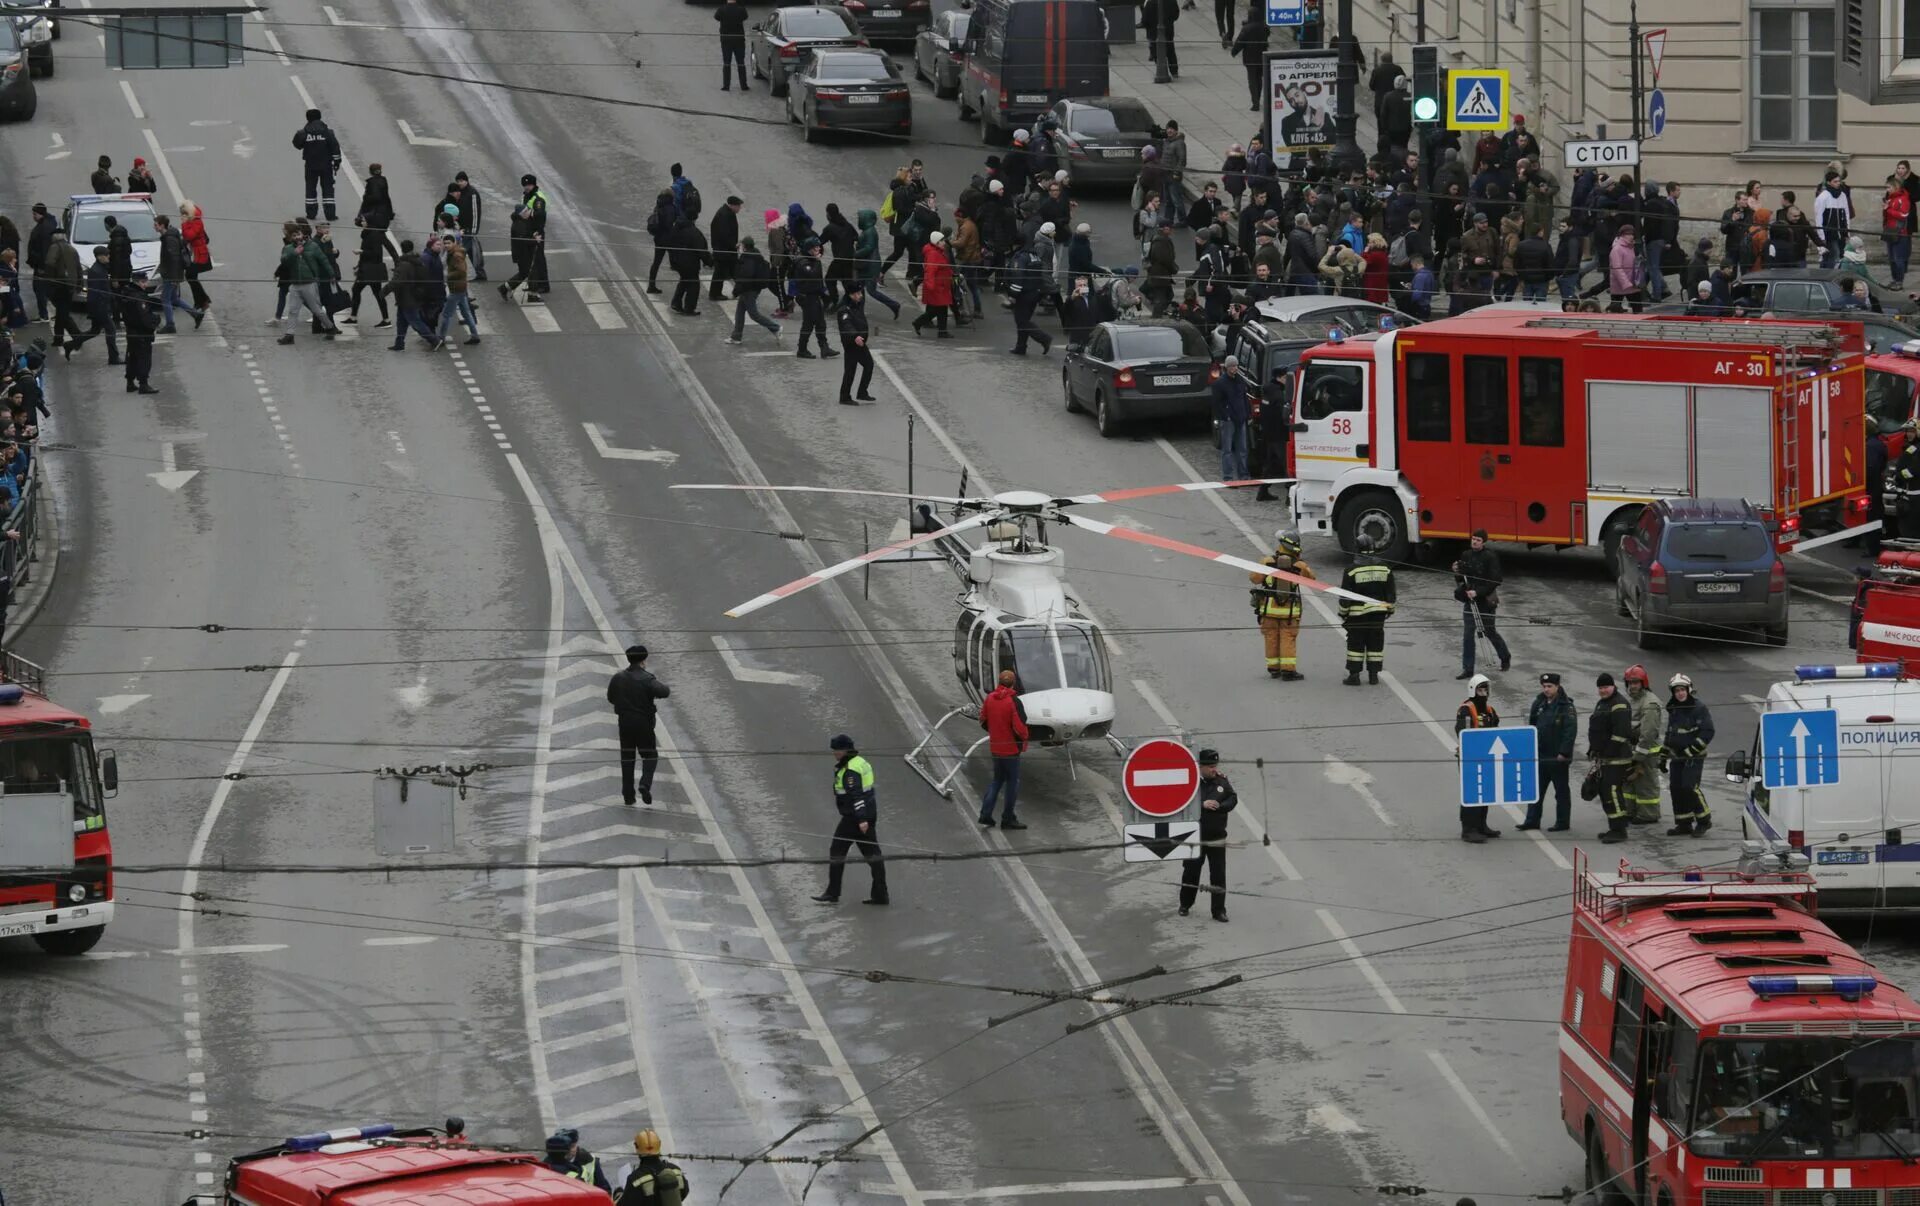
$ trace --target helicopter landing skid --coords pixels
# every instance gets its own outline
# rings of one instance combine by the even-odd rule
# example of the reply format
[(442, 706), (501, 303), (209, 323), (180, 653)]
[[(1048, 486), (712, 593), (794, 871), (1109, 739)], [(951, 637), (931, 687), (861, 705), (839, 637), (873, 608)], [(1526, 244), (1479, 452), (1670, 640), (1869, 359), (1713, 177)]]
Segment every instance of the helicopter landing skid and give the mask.
[(935, 722), (926, 735), (904, 758), (910, 767), (944, 798), (952, 799), (952, 782), (964, 768), (967, 758), (989, 739), (985, 735), (971, 744), (944, 776), (937, 776), (922, 756), (927, 747), (947, 722), (960, 715), (978, 716), (976, 708), (969, 704), (952, 709)]

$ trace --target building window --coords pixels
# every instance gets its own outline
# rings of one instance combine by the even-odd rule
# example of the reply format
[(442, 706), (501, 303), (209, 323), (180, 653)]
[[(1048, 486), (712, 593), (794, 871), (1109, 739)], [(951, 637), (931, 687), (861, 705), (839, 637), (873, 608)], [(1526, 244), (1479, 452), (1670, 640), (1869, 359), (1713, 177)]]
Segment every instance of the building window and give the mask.
[(1837, 90), (1835, 40), (1835, 7), (1831, 2), (1816, 7), (1798, 0), (1751, 0), (1753, 61), (1752, 138), (1753, 143), (1833, 147), (1837, 134)]

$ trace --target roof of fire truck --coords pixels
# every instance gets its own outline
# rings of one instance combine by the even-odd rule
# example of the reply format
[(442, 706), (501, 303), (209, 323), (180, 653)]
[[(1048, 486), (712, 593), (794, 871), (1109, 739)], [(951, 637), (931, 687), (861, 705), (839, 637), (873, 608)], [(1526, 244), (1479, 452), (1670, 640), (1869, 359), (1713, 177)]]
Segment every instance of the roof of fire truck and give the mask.
[[(1439, 334), (1479, 335), (1531, 341), (1570, 342), (1601, 340), (1642, 341), (1715, 350), (1759, 346), (1836, 355), (1865, 353), (1864, 331), (1857, 322), (1811, 320), (1697, 318), (1669, 315), (1587, 314), (1553, 314), (1488, 307), (1387, 333), (1413, 341)], [(1368, 333), (1322, 345), (1319, 351), (1345, 346), (1362, 356), (1382, 334)]]
[[(1813, 881), (1803, 874), (1748, 875), (1718, 870), (1678, 872), (1593, 869), (1580, 859), (1576, 916), (1585, 918), (1701, 1027), (1733, 1023), (1802, 1024), (1805, 1031), (1767, 1029), (1767, 1033), (1829, 1033), (1826, 1023), (1892, 1023), (1895, 1032), (1920, 1032), (1920, 1006), (1907, 993), (1880, 979), (1875, 968), (1802, 906), (1814, 893)], [(1869, 977), (1874, 987), (1850, 1000), (1832, 991), (1759, 991), (1750, 978), (1817, 981), (1827, 977)]]
[(231, 1170), (229, 1188), (232, 1200), (255, 1206), (582, 1206), (607, 1203), (607, 1194), (583, 1182), (554, 1173), (529, 1154), (425, 1143), (348, 1141), (304, 1151), (266, 1152), (238, 1159)]
[(36, 725), (85, 728), (90, 727), (89, 721), (83, 716), (54, 703), (43, 695), (14, 682), (0, 682), (0, 728), (12, 728)]

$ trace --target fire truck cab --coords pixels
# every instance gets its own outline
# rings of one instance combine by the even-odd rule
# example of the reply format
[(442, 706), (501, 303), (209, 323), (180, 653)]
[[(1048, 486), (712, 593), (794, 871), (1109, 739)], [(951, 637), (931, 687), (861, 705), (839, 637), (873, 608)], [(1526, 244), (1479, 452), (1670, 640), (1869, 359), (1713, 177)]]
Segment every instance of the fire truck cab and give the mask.
[(594, 1206), (608, 1206), (607, 1193), (544, 1167), (537, 1155), (445, 1142), (431, 1129), (400, 1130), (385, 1123), (286, 1138), (280, 1145), (232, 1158), (221, 1193), (191, 1197), (183, 1206)]
[(1813, 880), (1798, 870), (1765, 873), (1718, 870), (1651, 871), (1620, 863), (1616, 870), (1598, 871), (1578, 852), (1573, 922), (1559, 1038), (1562, 1122), (1586, 1153), (1586, 1182), (1596, 1201), (1644, 1206), (1788, 1206), (1800, 1203), (1910, 1203), (1920, 1198), (1920, 1007), (1815, 917)]
[(1462, 540), (1481, 527), (1495, 540), (1550, 546), (1603, 545), (1610, 556), (1645, 504), (1659, 497), (1744, 497), (1764, 513), (1783, 546), (1797, 539), (1805, 516), (1838, 528), (1859, 521), (1848, 497), (1864, 495), (1863, 338), (1858, 324), (1568, 315), (1492, 310), (1322, 345), (1305, 354), (1295, 387), (1293, 507), (1300, 528), (1332, 534), (1349, 550), (1363, 532), (1389, 560), (1402, 560), (1422, 541)]
[(104, 801), (118, 790), (118, 768), (112, 751), (95, 751), (89, 720), (49, 700), (44, 692), (45, 670), (25, 658), (0, 653), (0, 866), (18, 869), (0, 878), (0, 937), (29, 936), (50, 955), (79, 955), (93, 948), (114, 914), (111, 850)]
[(1906, 676), (1920, 677), (1920, 542), (1891, 540), (1856, 585), (1848, 642), (1862, 664), (1896, 664)]

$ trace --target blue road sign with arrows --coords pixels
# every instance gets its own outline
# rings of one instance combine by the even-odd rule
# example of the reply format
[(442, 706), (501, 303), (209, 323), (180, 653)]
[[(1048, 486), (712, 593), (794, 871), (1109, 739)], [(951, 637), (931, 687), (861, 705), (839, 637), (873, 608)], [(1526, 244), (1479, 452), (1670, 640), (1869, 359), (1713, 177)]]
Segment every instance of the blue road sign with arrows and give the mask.
[(1651, 92), (1648, 104), (1648, 138), (1657, 139), (1663, 134), (1667, 123), (1668, 110), (1663, 91), (1657, 88)]
[(1508, 728), (1468, 729), (1460, 731), (1460, 804), (1468, 807), (1511, 804), (1530, 804), (1538, 798), (1537, 732), (1531, 727)]
[(1770, 789), (1835, 785), (1840, 782), (1840, 755), (1837, 710), (1769, 711), (1761, 716), (1761, 755), (1763, 784)]
[(1305, 22), (1305, 0), (1267, 0), (1267, 25), (1272, 26), (1302, 26)]

